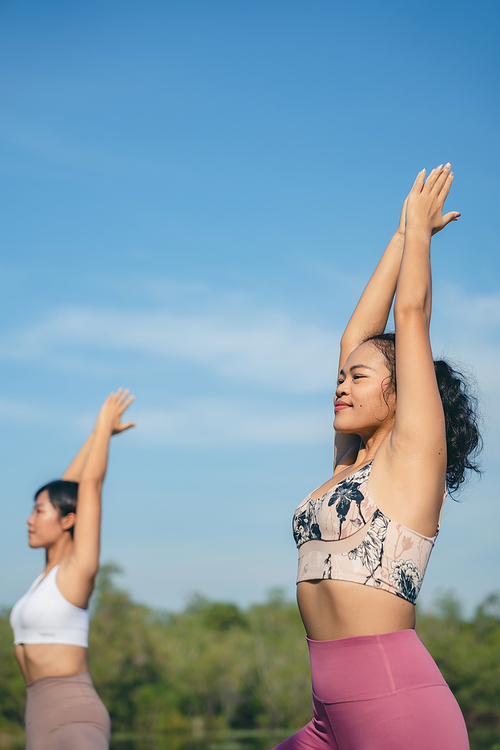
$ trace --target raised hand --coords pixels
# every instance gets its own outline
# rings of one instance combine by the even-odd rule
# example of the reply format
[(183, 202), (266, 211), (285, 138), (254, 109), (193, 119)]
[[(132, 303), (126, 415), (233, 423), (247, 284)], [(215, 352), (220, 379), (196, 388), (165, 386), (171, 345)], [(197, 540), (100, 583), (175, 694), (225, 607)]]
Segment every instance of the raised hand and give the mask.
[(121, 419), (124, 412), (134, 400), (134, 396), (129, 395), (130, 391), (126, 389), (119, 388), (116, 392), (109, 395), (102, 406), (96, 421), (96, 429), (102, 427), (108, 430), (108, 428), (111, 435), (118, 434), (134, 426), (134, 422), (121, 423)]
[(456, 221), (460, 216), (459, 212), (453, 211), (443, 215), (444, 204), (450, 190), (454, 175), (451, 171), (451, 166), (448, 162), (443, 168), (443, 164), (432, 170), (425, 180), (425, 169), (418, 174), (406, 202), (406, 228), (411, 225), (420, 227), (431, 236), (440, 231), (452, 221)]

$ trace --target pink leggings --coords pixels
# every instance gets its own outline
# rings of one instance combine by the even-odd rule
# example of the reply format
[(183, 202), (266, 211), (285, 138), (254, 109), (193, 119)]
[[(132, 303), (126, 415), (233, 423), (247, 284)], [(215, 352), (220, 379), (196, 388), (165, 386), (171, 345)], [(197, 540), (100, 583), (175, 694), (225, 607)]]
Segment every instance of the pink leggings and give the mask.
[(26, 731), (26, 750), (107, 750), (109, 746), (110, 724), (108, 712), (94, 689), (89, 672), (85, 672), (67, 676), (41, 678), (27, 685), (27, 699), (25, 719)]
[(279, 750), (469, 750), (467, 731), (461, 711), (447, 684), (434, 661), (412, 629), (380, 635), (355, 637), (329, 641), (308, 640), (311, 665), (314, 717), (312, 721), (296, 734), (278, 745)]

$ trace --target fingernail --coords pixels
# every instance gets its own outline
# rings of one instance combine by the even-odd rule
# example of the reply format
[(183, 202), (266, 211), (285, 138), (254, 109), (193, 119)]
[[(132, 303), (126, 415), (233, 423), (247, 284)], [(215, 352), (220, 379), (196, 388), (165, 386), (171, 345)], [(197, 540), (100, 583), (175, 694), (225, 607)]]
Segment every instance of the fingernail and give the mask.
[(448, 162), (445, 166), (446, 169), (449, 169), (451, 166), (450, 162), (449, 164)]
[(453, 177), (454, 175), (454, 173), (452, 172), (450, 172), (450, 176)]
[(443, 164), (441, 164), (435, 169), (440, 170), (443, 168)]

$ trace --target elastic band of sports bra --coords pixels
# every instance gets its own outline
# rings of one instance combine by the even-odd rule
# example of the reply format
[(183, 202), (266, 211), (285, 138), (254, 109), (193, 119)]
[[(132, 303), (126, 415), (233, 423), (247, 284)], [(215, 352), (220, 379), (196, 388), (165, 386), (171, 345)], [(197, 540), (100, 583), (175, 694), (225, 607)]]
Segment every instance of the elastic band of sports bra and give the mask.
[(335, 554), (340, 554), (351, 551), (361, 544), (368, 533), (373, 515), (366, 524), (347, 538), (336, 540), (310, 540), (303, 543), (299, 548), (299, 556), (312, 552), (317, 552), (324, 553), (325, 551)]
[[(373, 518), (373, 514), (365, 525), (346, 538), (338, 540), (310, 540), (303, 543), (299, 548), (299, 556), (312, 552), (317, 552), (324, 553), (325, 551), (334, 554), (340, 554), (352, 551), (362, 543), (369, 531)], [(426, 536), (412, 529), (408, 529), (412, 533), (428, 541), (434, 542), (435, 538)], [(440, 531), (438, 527), (436, 534)]]

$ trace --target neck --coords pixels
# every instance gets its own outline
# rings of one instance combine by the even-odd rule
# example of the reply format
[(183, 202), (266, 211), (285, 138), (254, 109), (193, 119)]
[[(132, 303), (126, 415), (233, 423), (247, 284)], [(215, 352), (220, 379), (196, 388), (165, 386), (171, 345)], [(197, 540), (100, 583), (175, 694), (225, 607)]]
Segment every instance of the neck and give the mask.
[(73, 547), (73, 540), (68, 532), (65, 532), (63, 536), (51, 545), (46, 548), (46, 568), (45, 572), (47, 572), (62, 561), (65, 557), (69, 555)]
[(356, 460), (356, 464), (366, 463), (373, 460), (377, 452), (381, 445), (390, 433), (393, 425), (389, 427), (384, 425), (378, 429), (374, 434), (360, 434), (361, 443)]

